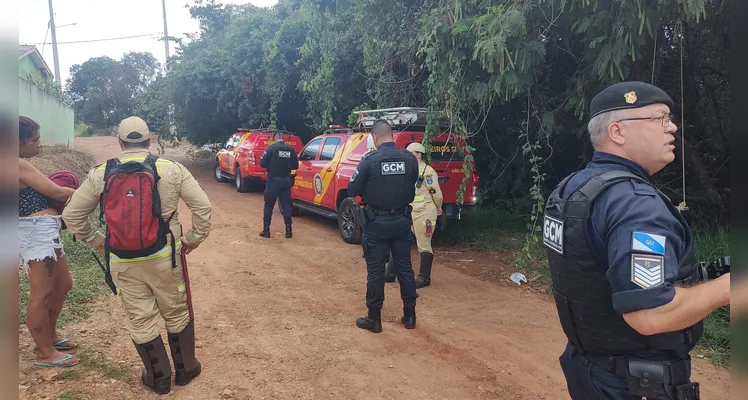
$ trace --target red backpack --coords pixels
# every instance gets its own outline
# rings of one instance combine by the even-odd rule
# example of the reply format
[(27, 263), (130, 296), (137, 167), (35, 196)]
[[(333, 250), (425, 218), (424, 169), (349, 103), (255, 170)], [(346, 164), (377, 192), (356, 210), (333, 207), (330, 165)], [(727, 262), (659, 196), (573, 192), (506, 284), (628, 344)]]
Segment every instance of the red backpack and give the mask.
[(167, 221), (162, 218), (160, 197), (157, 184), (160, 179), (156, 165), (157, 156), (149, 154), (143, 162), (133, 161), (121, 163), (119, 159), (111, 159), (107, 162), (104, 179), (105, 185), (100, 198), (101, 220), (106, 223), (105, 254), (108, 265), (111, 252), (124, 259), (149, 256), (161, 250), (167, 243), (167, 235), (171, 235), (172, 256), (173, 266), (176, 266), (175, 239), (169, 228), (169, 222), (174, 214), (173, 212)]
[[(75, 189), (78, 189), (80, 185), (79, 178), (73, 171), (64, 170), (53, 174), (49, 176), (50, 180), (57, 185), (63, 187), (67, 187)], [(66, 207), (67, 202), (58, 200), (51, 199), (51, 204), (53, 208), (57, 210), (58, 214), (62, 215), (65, 205)], [(62, 229), (66, 229), (66, 226), (63, 220), (62, 225)]]

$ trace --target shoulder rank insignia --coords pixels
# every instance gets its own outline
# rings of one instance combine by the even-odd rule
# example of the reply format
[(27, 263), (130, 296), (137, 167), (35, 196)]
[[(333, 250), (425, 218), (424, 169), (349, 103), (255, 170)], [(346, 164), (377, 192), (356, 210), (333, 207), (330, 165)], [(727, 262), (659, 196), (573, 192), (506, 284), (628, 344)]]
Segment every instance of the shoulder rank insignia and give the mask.
[(646, 289), (660, 285), (664, 282), (664, 257), (645, 254), (632, 254), (631, 261), (631, 281), (641, 288)]

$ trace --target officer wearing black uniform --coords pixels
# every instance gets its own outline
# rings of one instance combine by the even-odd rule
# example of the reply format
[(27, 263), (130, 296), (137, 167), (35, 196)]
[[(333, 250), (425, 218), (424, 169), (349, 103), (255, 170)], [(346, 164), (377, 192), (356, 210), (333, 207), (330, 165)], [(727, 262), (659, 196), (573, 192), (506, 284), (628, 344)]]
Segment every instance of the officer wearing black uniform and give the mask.
[(274, 206), (278, 199), (281, 211), (284, 218), (286, 230), (286, 238), (292, 238), (292, 206), (290, 194), (290, 190), (293, 185), (293, 179), (290, 172), (299, 168), (298, 155), (294, 149), (283, 141), (283, 132), (277, 130), (273, 135), (275, 142), (267, 147), (260, 160), (260, 166), (267, 169), (267, 180), (264, 195), (264, 215), (263, 219), (264, 229), (259, 235), (266, 238), (270, 238), (270, 225)]
[(394, 143), (391, 126), (385, 121), (379, 120), (374, 123), (371, 133), (376, 149), (365, 156), (352, 176), (348, 185), (348, 193), (352, 196), (361, 196), (363, 208), (360, 218), (363, 227), (362, 246), (367, 265), (367, 285), (366, 304), (369, 316), (356, 319), (357, 327), (376, 333), (382, 332), (381, 317), (381, 310), (384, 300), (384, 283), (385, 264), (391, 251), (400, 284), (401, 298), (404, 304), (404, 314), (400, 321), (409, 329), (415, 328), (416, 322), (415, 310), (417, 294), (414, 272), (411, 265), (410, 248), (413, 238), (411, 228), (412, 221), (410, 204), (414, 199), (414, 189), (418, 176), (418, 162), (414, 155), (406, 150), (398, 148)]
[(729, 304), (729, 274), (705, 283), (697, 272), (691, 231), (677, 208), (656, 186), (652, 175), (674, 160), (673, 145), (677, 128), (671, 121), (672, 99), (660, 89), (642, 82), (624, 82), (607, 87), (591, 101), (588, 129), (595, 152), (592, 161), (583, 169), (565, 178), (553, 191), (546, 204), (542, 232), (551, 271), (553, 292), (562, 327), (569, 344), (560, 359), (571, 399), (699, 399), (699, 385), (690, 381), (690, 351), (700, 339), (703, 329), (702, 320), (718, 307)]

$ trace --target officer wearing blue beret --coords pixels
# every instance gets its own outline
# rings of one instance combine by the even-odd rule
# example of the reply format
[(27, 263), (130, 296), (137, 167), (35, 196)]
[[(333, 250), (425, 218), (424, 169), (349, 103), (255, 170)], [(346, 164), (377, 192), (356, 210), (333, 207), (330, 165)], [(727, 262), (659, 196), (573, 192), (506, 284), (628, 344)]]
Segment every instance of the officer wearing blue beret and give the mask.
[(675, 124), (671, 121), (672, 99), (661, 89), (643, 82), (621, 82), (604, 89), (591, 101), (588, 128), (595, 155), (585, 168), (566, 177), (553, 191), (546, 204), (542, 230), (551, 272), (553, 292), (562, 328), (568, 339), (566, 350), (559, 359), (572, 399), (699, 399), (699, 384), (690, 380), (690, 352), (702, 336), (704, 318), (716, 309), (729, 303), (730, 288), (729, 273), (705, 283), (698, 272), (690, 228), (670, 199), (657, 189), (652, 176), (674, 160)]

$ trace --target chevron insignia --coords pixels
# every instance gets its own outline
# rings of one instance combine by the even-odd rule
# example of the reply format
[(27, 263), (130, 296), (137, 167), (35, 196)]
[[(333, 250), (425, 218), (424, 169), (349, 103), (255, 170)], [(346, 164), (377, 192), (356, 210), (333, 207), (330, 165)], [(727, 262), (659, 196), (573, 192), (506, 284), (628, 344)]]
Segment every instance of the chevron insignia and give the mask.
[(631, 263), (631, 281), (643, 289), (646, 289), (660, 285), (664, 282), (664, 257), (645, 254), (632, 254)]

